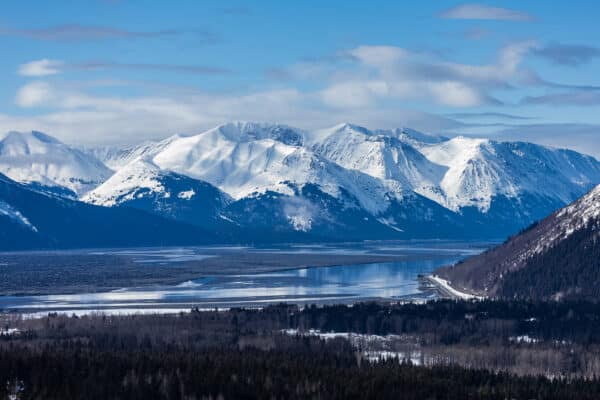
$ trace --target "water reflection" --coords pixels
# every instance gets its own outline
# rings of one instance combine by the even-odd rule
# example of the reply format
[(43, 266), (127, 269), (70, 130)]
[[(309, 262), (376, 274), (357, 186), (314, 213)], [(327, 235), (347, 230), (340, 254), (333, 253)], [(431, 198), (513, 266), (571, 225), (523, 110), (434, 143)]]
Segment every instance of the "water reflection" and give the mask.
[(346, 303), (367, 299), (395, 299), (403, 297), (419, 297), (425, 295), (419, 291), (417, 275), (430, 272), (438, 266), (458, 261), (460, 257), (455, 254), (450, 257), (433, 257), (401, 262), (307, 268), (272, 273), (211, 277), (185, 282), (179, 285), (148, 288), (119, 289), (112, 292), (59, 295), (12, 297), (0, 297), (0, 308), (25, 311), (37, 310), (54, 311), (99, 310), (110, 310), (120, 312), (125, 309), (149, 309), (178, 307), (188, 310), (191, 306), (208, 307), (248, 306), (285, 301), (303, 303), (327, 302)]

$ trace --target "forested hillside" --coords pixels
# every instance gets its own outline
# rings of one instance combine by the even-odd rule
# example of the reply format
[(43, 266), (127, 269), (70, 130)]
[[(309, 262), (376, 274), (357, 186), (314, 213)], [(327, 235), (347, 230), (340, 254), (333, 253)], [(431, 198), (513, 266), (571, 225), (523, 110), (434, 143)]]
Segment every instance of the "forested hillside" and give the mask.
[(436, 273), (450, 282), (453, 287), (459, 290), (488, 297), (516, 298), (541, 300), (580, 299), (600, 301), (600, 219), (600, 186), (597, 187), (575, 202), (510, 238), (501, 245), (451, 266), (439, 269)]

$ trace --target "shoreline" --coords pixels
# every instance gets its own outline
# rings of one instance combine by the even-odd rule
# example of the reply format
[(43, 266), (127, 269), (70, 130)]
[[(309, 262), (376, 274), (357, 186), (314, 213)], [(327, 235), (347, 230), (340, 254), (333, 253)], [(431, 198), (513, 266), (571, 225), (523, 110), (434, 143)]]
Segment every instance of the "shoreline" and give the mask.
[(469, 293), (461, 291), (451, 286), (450, 282), (434, 274), (420, 276), (419, 279), (423, 284), (428, 285), (434, 289), (442, 299), (443, 298), (458, 300), (482, 300), (486, 297), (476, 295)]

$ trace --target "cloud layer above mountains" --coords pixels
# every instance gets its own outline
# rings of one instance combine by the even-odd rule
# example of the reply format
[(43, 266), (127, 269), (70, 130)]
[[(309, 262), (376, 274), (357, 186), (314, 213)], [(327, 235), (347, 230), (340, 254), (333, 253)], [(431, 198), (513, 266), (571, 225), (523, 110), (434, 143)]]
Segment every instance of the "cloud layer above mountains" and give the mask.
[[(19, 79), (12, 86), (12, 104), (0, 109), (0, 131), (33, 129), (50, 132), (66, 141), (84, 143), (127, 143), (159, 138), (175, 133), (193, 133), (229, 120), (248, 120), (280, 122), (308, 129), (347, 121), (374, 127), (388, 128), (406, 126), (425, 131), (448, 134), (456, 133), (532, 140), (575, 149), (600, 156), (600, 141), (592, 134), (600, 125), (595, 116), (582, 120), (580, 109), (600, 106), (600, 86), (583, 75), (579, 82), (576, 74), (557, 72), (585, 67), (600, 58), (600, 50), (591, 45), (545, 40), (529, 36), (513, 37), (496, 42), (478, 53), (431, 46), (404, 46), (388, 44), (391, 40), (352, 40), (353, 45), (343, 45), (328, 53), (281, 63), (255, 70), (243, 63), (224, 63), (217, 57), (207, 57), (198, 62), (144, 56), (135, 61), (118, 53), (87, 58), (63, 50), (23, 60), (12, 67)], [(134, 52), (158, 42), (189, 43), (206, 46), (233, 39), (204, 28), (159, 29), (141, 26), (131, 29), (98, 24), (60, 24), (32, 28), (0, 27), (0, 38), (33, 42), (51, 42), (74, 48), (87, 44), (135, 41)], [(460, 24), (459, 31), (485, 33), (461, 39), (465, 47), (472, 41), (485, 41), (502, 31), (497, 27), (536, 25), (540, 19), (531, 12), (509, 8), (478, 4), (459, 4), (431, 11), (428, 18), (447, 24)], [(260, 13), (250, 8), (230, 7), (216, 10), (224, 18), (251, 18)], [(273, 58), (272, 49), (264, 48), (256, 57)], [(561, 107), (561, 113), (552, 113), (549, 107)], [(546, 129), (543, 139), (539, 132)]]

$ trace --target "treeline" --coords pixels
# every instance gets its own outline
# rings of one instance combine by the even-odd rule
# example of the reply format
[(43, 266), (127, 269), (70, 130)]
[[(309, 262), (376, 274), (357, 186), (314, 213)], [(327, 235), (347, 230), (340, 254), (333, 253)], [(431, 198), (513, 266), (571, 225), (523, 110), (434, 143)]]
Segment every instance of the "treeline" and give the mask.
[[(14, 333), (0, 335), (0, 400), (12, 394), (22, 399), (252, 399), (336, 398), (471, 399), (595, 399), (600, 391), (600, 381), (594, 377), (600, 369), (600, 304), (584, 302), (544, 303), (503, 301), (461, 302), (445, 300), (421, 304), (387, 304), (366, 303), (349, 306), (298, 307), (284, 304), (263, 309), (234, 309), (227, 311), (196, 311), (174, 315), (87, 316), (83, 317), (50, 316), (46, 318), (22, 320), (12, 314), (0, 317), (0, 330)], [(411, 365), (392, 359), (370, 362), (364, 350), (344, 339), (322, 340), (314, 336), (282, 334), (281, 329), (311, 329), (384, 335), (396, 334), (402, 342), (405, 337), (426, 358), (441, 360), (427, 367)], [(524, 370), (507, 369), (537, 376), (517, 376), (500, 371), (511, 364)], [(539, 339), (541, 343), (513, 341), (520, 336)], [(384, 349), (393, 352), (404, 347), (395, 348), (386, 340)], [(537, 374), (561, 376), (566, 378), (548, 379)], [(555, 363), (546, 368), (541, 363), (551, 361), (557, 356)]]
[[(427, 368), (410, 366), (393, 361), (360, 365), (351, 352), (339, 352), (333, 343), (318, 343), (297, 339), (292, 346), (283, 350), (263, 350), (248, 348), (241, 351), (230, 346), (194, 351), (166, 346), (155, 348), (142, 347), (125, 349), (116, 337), (111, 346), (98, 348), (95, 343), (76, 341), (59, 348), (25, 348), (18, 352), (5, 349), (0, 351), (0, 380), (11, 383), (17, 376), (20, 383), (17, 396), (21, 399), (99, 399), (308, 399), (467, 399), (596, 399), (600, 389), (599, 381), (581, 380), (565, 381), (534, 377), (516, 377), (503, 373), (469, 370), (453, 366)], [(16, 390), (10, 383), (6, 389), (0, 388), (0, 396), (5, 399)]]
[(352, 307), (341, 306), (308, 307), (292, 316), (289, 324), (293, 327), (319, 329), (325, 331), (354, 332), (383, 335), (388, 334), (418, 334), (428, 338), (434, 343), (451, 344), (460, 342), (467, 343), (488, 342), (494, 340), (505, 340), (510, 337), (526, 335), (548, 341), (561, 340), (584, 344), (600, 344), (600, 304), (582, 301), (549, 302), (499, 301), (465, 301), (441, 300), (422, 304), (407, 304), (385, 305), (374, 303), (357, 304)]
[[(57, 319), (42, 321), (47, 326), (40, 335), (25, 335), (0, 342), (0, 382), (7, 382), (6, 387), (0, 386), (0, 398), (14, 395), (21, 399), (302, 399), (308, 398), (341, 399), (595, 399), (600, 390), (600, 381), (581, 379), (549, 379), (541, 377), (518, 377), (504, 373), (467, 369), (455, 366), (418, 367), (392, 360), (369, 363), (344, 340), (323, 341), (313, 337), (274, 335), (263, 333), (250, 334), (251, 328), (244, 333), (236, 332), (235, 325), (224, 324), (229, 314), (208, 313), (217, 318), (200, 321), (216, 322), (191, 331), (168, 330), (169, 322), (180, 328), (197, 319), (190, 317), (161, 317), (89, 319)], [(72, 329), (68, 326), (74, 321), (82, 322)], [(226, 326), (222, 334), (219, 326)]]
[[(585, 345), (600, 344), (600, 303), (580, 301), (546, 302), (514, 301), (467, 301), (439, 300), (421, 304), (408, 303), (404, 304), (360, 303), (351, 306), (341, 305), (308, 306), (301, 308), (295, 305), (281, 304), (258, 309), (233, 308), (227, 311), (194, 311), (180, 314), (176, 317), (156, 315), (134, 315), (117, 317), (102, 315), (77, 318), (58, 315), (40, 319), (6, 322), (6, 329), (12, 324), (20, 328), (33, 338), (46, 339), (58, 339), (83, 334), (118, 331), (137, 336), (144, 334), (151, 337), (184, 339), (189, 336), (217, 334), (221, 337), (275, 332), (285, 329), (318, 330), (325, 332), (350, 332), (379, 335), (402, 334), (418, 335), (430, 343), (444, 344), (504, 341), (511, 337), (528, 335), (545, 341), (566, 341)], [(0, 335), (0, 342), (9, 339)], [(0, 328), (4, 327), (0, 317)]]

